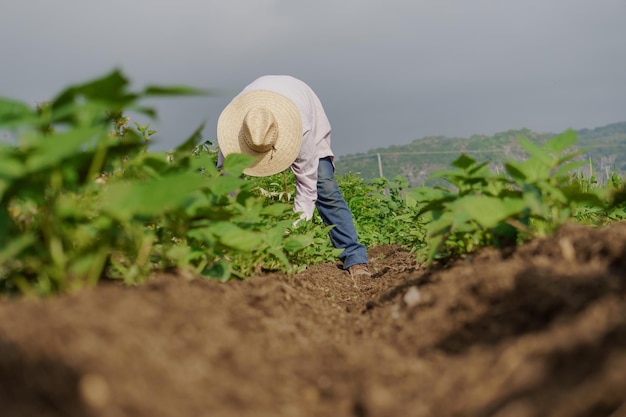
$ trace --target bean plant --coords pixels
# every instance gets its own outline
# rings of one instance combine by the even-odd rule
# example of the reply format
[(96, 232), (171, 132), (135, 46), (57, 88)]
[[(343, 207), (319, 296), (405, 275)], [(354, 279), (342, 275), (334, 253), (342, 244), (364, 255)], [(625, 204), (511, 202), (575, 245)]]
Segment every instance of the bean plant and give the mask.
[(222, 172), (216, 170), (214, 154), (201, 145), (201, 128), (172, 152), (148, 152), (147, 143), (155, 132), (147, 125), (131, 124), (126, 112), (153, 117), (157, 112), (140, 104), (141, 100), (155, 96), (198, 94), (202, 92), (184, 87), (150, 87), (138, 92), (130, 91), (128, 80), (117, 70), (99, 79), (67, 88), (50, 101), (32, 108), (27, 104), (11, 99), (0, 99), (0, 128), (9, 134), (14, 143), (0, 143), (0, 291), (48, 294), (93, 285), (101, 279), (120, 279), (129, 284), (142, 283), (154, 269), (190, 268), (199, 276), (221, 280), (247, 276), (255, 269), (270, 268), (293, 269), (290, 256), (310, 244), (311, 235), (288, 233), (295, 216), (289, 205), (272, 203), (257, 197), (241, 174), (252, 161), (242, 154), (227, 157)]
[(479, 162), (463, 154), (452, 163), (454, 170), (437, 172), (432, 175), (447, 181), (451, 187), (419, 188), (412, 189), (409, 196), (422, 204), (419, 214), (426, 219), (429, 245), (428, 259), (444, 258), (471, 252), (485, 245), (505, 246), (517, 244), (531, 237), (545, 236), (552, 233), (565, 222), (573, 221), (585, 212), (604, 213), (624, 212), (615, 196), (619, 195), (613, 190), (592, 187), (572, 177), (586, 162), (577, 160), (583, 151), (570, 149), (578, 141), (575, 131), (568, 130), (539, 146), (524, 138), (518, 140), (530, 156), (527, 160), (505, 162), (505, 173), (494, 173), (488, 168), (489, 161)]

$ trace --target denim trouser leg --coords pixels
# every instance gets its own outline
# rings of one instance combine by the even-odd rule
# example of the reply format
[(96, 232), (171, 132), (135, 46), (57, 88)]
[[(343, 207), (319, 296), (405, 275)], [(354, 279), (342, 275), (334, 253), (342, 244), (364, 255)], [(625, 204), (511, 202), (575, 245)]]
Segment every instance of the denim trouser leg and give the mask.
[(329, 232), (331, 243), (337, 248), (342, 248), (346, 249), (338, 256), (343, 263), (344, 270), (355, 264), (368, 263), (367, 252), (365, 247), (359, 243), (351, 212), (346, 202), (343, 197), (334, 177), (334, 168), (329, 158), (324, 158), (319, 161), (317, 188), (318, 196), (316, 206), (321, 217), (325, 225), (336, 225)]

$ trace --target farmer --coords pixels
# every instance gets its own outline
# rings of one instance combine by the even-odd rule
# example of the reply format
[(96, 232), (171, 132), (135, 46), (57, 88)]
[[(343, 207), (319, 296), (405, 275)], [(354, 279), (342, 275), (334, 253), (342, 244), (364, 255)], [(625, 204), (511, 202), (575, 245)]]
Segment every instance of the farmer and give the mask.
[(334, 178), (333, 152), (330, 147), (331, 135), (331, 126), (318, 97), (308, 85), (294, 77), (269, 75), (260, 77), (244, 88), (222, 111), (217, 123), (217, 138), (220, 150), (218, 157), (218, 166), (222, 166), (224, 157), (232, 153), (248, 154), (258, 159), (243, 172), (251, 176), (270, 176), (291, 167), (296, 179), (296, 195), (294, 201), (294, 211), (301, 213), (300, 218), (310, 220), (316, 206), (324, 224), (336, 226), (328, 232), (333, 246), (345, 249), (339, 256), (344, 268), (353, 278), (370, 277), (366, 248), (359, 242), (351, 212)]

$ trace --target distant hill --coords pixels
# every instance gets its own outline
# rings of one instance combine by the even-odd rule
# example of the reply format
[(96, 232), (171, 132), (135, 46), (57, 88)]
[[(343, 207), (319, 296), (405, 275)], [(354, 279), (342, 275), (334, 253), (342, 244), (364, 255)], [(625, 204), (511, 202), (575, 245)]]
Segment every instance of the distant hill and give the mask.
[[(556, 133), (537, 133), (527, 129), (520, 129), (497, 133), (493, 136), (477, 135), (465, 138), (438, 136), (421, 138), (405, 145), (397, 145), (373, 149), (367, 152), (337, 157), (337, 175), (356, 173), (367, 181), (380, 176), (382, 169), (382, 176), (390, 179), (400, 176), (406, 177), (412, 186), (427, 184), (432, 186), (427, 179), (431, 172), (451, 168), (451, 162), (464, 153), (479, 161), (491, 160), (494, 169), (499, 169), (504, 161), (525, 159), (529, 157), (516, 140), (521, 136), (541, 145)], [(593, 129), (584, 129), (577, 131), (579, 138), (577, 148), (585, 149), (584, 160), (591, 160), (599, 180), (603, 181), (610, 172), (616, 172), (622, 175), (626, 174), (626, 122), (620, 122)]]

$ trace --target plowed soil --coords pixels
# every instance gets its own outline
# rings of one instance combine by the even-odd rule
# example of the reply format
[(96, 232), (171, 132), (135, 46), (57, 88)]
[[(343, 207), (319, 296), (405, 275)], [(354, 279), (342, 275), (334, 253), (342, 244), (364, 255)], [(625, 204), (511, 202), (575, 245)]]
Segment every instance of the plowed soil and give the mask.
[(448, 265), (419, 266), (410, 253), (394, 245), (369, 248), (374, 278), (355, 283), (334, 263), (318, 265), (296, 275), (268, 274), (225, 284), (190, 278), (181, 273), (158, 275), (141, 287), (125, 287), (117, 283), (103, 283), (92, 289), (48, 299), (0, 299), (0, 416), (194, 417), (199, 416), (336, 416), (375, 417), (414, 416), (582, 417), (626, 415), (626, 224), (620, 223), (599, 229), (568, 225), (554, 236), (502, 252), (490, 247)]

